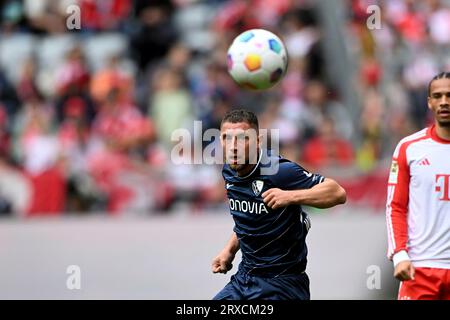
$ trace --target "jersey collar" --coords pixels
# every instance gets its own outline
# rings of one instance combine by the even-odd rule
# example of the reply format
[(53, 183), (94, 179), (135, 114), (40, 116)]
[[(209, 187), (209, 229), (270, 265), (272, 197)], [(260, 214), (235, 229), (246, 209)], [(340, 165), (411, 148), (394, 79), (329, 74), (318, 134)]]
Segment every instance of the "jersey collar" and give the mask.
[(434, 123), (429, 129), (429, 135), (434, 141), (445, 144), (450, 144), (450, 140), (447, 140), (442, 138), (437, 135), (436, 130), (436, 126)]

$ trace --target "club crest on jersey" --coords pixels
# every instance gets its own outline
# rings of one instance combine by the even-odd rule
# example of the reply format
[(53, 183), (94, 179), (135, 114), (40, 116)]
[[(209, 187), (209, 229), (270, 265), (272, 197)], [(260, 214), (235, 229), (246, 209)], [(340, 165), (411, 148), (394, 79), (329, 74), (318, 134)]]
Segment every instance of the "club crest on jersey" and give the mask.
[(261, 180), (256, 180), (252, 182), (252, 189), (256, 197), (257, 196), (261, 193), (261, 192), (263, 188), (264, 182)]

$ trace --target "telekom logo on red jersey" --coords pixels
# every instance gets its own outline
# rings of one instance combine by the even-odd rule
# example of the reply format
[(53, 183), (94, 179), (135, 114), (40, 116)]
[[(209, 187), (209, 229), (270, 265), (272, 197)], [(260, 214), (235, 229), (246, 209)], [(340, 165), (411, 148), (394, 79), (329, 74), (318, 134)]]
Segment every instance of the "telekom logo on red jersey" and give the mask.
[(436, 184), (437, 182), (436, 189), (435, 187), (436, 192), (440, 192), (442, 194), (442, 198), (438, 199), (444, 201), (450, 201), (450, 174), (437, 174), (436, 177)]

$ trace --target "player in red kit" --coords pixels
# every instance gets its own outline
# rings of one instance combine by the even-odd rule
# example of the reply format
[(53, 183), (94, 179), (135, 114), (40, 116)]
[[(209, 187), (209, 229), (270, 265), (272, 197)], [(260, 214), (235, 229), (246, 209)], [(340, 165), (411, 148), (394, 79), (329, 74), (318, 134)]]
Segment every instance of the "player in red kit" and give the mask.
[(434, 77), (429, 84), (428, 93), (428, 107), (432, 111), (435, 120), (433, 125), (401, 140), (395, 150), (389, 175), (386, 214), (388, 234), (388, 257), (394, 261), (394, 277), (401, 281), (397, 299), (431, 299), (450, 300), (450, 72), (443, 72)]

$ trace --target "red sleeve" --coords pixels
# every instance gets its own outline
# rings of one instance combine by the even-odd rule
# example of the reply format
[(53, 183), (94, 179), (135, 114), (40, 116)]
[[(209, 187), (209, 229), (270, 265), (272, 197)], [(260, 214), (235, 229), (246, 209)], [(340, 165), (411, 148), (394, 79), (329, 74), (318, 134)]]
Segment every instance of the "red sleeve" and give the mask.
[(408, 230), (407, 221), (408, 210), (409, 192), (410, 172), (406, 156), (406, 149), (409, 143), (399, 143), (393, 157), (389, 176), (388, 187), (386, 212), (388, 240), (388, 258), (391, 260), (394, 254), (402, 250), (407, 251)]

